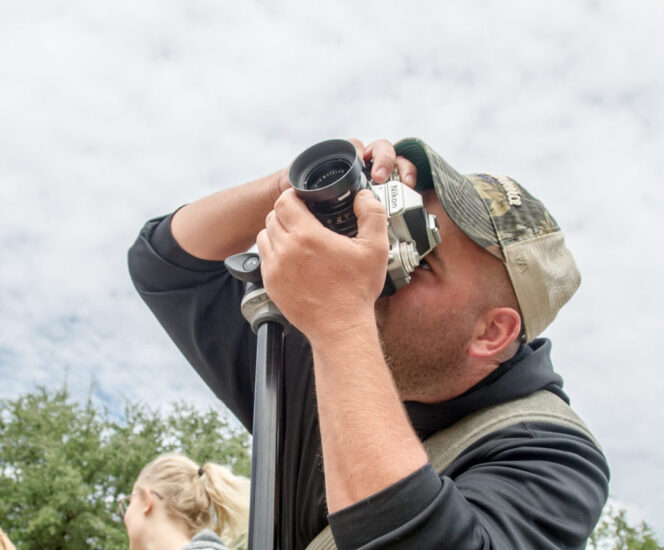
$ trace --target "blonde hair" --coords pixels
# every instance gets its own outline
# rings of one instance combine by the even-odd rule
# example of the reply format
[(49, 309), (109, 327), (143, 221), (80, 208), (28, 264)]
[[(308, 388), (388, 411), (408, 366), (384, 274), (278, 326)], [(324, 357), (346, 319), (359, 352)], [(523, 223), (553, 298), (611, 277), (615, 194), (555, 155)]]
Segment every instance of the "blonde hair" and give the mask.
[(0, 527), (0, 550), (15, 550), (15, 547), (12, 543), (8, 537)]
[(248, 529), (250, 479), (235, 475), (226, 467), (213, 463), (206, 463), (200, 466), (184, 455), (176, 454), (165, 454), (152, 461), (143, 468), (136, 482), (137, 486), (152, 490), (159, 495), (170, 512), (185, 521), (189, 528), (191, 537), (206, 528), (210, 528), (218, 534), (227, 545), (232, 546), (243, 543)]

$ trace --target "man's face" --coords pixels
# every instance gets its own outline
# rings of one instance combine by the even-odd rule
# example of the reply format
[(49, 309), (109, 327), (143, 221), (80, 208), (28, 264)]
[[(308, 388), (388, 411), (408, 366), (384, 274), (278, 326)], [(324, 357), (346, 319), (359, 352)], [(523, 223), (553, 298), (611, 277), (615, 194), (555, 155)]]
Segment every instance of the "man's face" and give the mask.
[(446, 214), (439, 202), (434, 191), (430, 190), (423, 195), (426, 209), (437, 216), (442, 241), (426, 258), (425, 266), (416, 268), (411, 282), (393, 295), (379, 300), (376, 305), (376, 314), (385, 356), (403, 400), (438, 401), (449, 398), (449, 389), (462, 383), (466, 375), (467, 347), (473, 333), (478, 316), (483, 311), (486, 283), (481, 271), (489, 255), (462, 233)]

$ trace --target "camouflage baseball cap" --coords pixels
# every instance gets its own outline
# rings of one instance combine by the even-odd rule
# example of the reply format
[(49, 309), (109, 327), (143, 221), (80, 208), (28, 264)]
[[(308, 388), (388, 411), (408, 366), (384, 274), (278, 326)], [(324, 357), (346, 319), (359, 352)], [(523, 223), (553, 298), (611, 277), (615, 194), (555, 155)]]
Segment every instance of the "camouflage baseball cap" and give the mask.
[(512, 179), (505, 176), (482, 174), (462, 175), (457, 172), (431, 148), (419, 139), (407, 138), (395, 144), (397, 153), (407, 158), (416, 165), (418, 172), (417, 191), (435, 188), (441, 204), (452, 221), (471, 239), (503, 262), (511, 281), (520, 308), (527, 339), (531, 340), (541, 333), (553, 320), (562, 306), (570, 299), (580, 284), (580, 275), (570, 251), (566, 248), (562, 231), (543, 204)]

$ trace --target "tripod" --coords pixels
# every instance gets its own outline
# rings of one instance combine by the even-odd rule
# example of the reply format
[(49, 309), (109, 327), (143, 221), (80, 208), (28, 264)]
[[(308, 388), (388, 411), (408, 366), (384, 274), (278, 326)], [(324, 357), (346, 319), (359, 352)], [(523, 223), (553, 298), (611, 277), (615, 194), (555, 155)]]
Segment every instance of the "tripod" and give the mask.
[(257, 253), (249, 252), (230, 256), (224, 264), (232, 276), (247, 283), (240, 310), (257, 336), (257, 348), (253, 424), (252, 472), (248, 546), (249, 550), (276, 550), (279, 515), (279, 478), (282, 435), (281, 431), (282, 383), (284, 337), (290, 328), (290, 324), (269, 297), (262, 285), (260, 269), (261, 258)]

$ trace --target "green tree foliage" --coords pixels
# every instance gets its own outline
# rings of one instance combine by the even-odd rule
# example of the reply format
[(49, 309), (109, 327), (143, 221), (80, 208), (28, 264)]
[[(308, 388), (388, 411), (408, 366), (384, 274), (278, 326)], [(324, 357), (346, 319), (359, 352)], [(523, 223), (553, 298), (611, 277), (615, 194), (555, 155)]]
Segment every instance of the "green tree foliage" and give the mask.
[[(213, 461), (230, 466), (237, 474), (250, 475), (250, 437), (244, 430), (237, 429), (216, 411), (201, 412), (186, 404), (175, 404), (167, 415), (138, 404), (126, 403), (122, 417), (117, 419), (105, 411), (98, 411), (90, 401), (82, 405), (72, 401), (66, 387), (52, 393), (42, 389), (14, 400), (0, 401), (0, 525), (20, 550), (127, 549), (128, 542), (123, 523), (117, 511), (116, 497), (129, 493), (141, 468), (159, 454), (171, 451), (182, 452), (200, 463)], [(589, 541), (588, 550), (664, 550), (647, 524), (628, 525), (625, 511), (608, 507)]]
[(17, 399), (0, 401), (0, 523), (19, 550), (40, 550), (119, 549), (128, 547), (128, 539), (116, 505), (117, 496), (129, 493), (141, 468), (161, 453), (173, 451), (183, 452), (199, 463), (212, 461), (230, 466), (234, 472), (248, 476), (250, 472), (250, 439), (246, 431), (236, 428), (216, 411), (201, 412), (186, 404), (178, 404), (166, 415), (138, 404), (126, 403), (122, 418), (113, 417), (108, 411), (98, 411), (89, 400), (86, 404), (73, 403), (67, 388), (52, 392), (42, 389)]
[(644, 521), (636, 527), (628, 524), (625, 510), (616, 510), (609, 506), (605, 510), (599, 523), (589, 539), (588, 550), (664, 550), (664, 546), (659, 545), (651, 528)]

